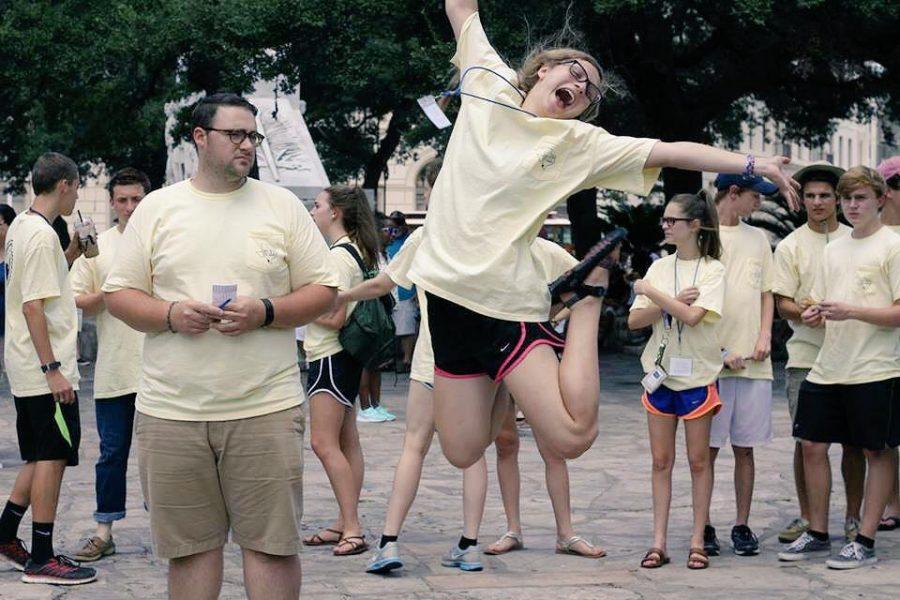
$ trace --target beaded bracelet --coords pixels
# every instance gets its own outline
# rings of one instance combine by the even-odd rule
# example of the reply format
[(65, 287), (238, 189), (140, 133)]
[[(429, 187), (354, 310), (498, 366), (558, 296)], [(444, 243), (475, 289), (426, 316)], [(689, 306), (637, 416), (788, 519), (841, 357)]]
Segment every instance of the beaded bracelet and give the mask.
[(172, 333), (177, 333), (172, 324), (171, 317), (174, 306), (177, 304), (177, 301), (172, 301), (169, 306), (166, 317), (166, 321), (167, 329)]
[(755, 172), (755, 165), (756, 159), (754, 155), (748, 154), (746, 158), (746, 162), (745, 167), (743, 174), (745, 176), (750, 177), (754, 176)]

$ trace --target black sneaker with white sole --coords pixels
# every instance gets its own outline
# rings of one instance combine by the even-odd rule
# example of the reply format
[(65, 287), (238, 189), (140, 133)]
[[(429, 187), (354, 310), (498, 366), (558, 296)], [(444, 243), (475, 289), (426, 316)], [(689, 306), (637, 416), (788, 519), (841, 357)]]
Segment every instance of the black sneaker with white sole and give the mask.
[(719, 556), (720, 552), (720, 545), (716, 535), (716, 531), (714, 527), (710, 525), (706, 525), (704, 529), (704, 534), (703, 547), (708, 556)]
[(746, 525), (737, 525), (732, 528), (731, 537), (734, 553), (739, 556), (753, 556), (759, 554), (759, 543), (757, 538), (750, 528)]
[(90, 583), (96, 581), (96, 569), (83, 567), (65, 556), (59, 555), (42, 564), (36, 564), (32, 559), (27, 562), (21, 579), (22, 583), (32, 583), (58, 585), (76, 585)]

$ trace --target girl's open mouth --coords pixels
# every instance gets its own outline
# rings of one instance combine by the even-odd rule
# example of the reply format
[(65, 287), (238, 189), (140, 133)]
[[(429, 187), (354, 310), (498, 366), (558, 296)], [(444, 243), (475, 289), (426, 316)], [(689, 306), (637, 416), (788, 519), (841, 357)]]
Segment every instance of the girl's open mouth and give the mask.
[(558, 101), (564, 108), (568, 108), (575, 103), (575, 94), (571, 90), (567, 88), (562, 87), (555, 90), (555, 95)]

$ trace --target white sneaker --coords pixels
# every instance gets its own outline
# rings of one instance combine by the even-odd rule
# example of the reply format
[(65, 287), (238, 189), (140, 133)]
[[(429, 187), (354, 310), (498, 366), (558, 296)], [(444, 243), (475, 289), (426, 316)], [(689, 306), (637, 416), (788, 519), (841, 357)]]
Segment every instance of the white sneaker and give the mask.
[(372, 409), (383, 417), (385, 421), (392, 421), (396, 420), (396, 416), (388, 411), (381, 405), (380, 405)]
[(370, 407), (371, 408), (363, 409), (359, 410), (357, 416), (357, 422), (368, 423), (380, 422), (384, 420), (377, 412), (374, 412), (374, 409)]
[(447, 554), (443, 557), (441, 562), (443, 566), (447, 567), (458, 568), (464, 571), (479, 571), (483, 570), (483, 565), (481, 561), (481, 552), (478, 546), (471, 546), (463, 551), (456, 545), (454, 545)]
[(403, 568), (403, 564), (399, 554), (399, 546), (397, 542), (389, 542), (382, 548), (376, 543), (375, 551), (371, 557), (365, 572), (376, 574), (385, 574), (395, 569)]

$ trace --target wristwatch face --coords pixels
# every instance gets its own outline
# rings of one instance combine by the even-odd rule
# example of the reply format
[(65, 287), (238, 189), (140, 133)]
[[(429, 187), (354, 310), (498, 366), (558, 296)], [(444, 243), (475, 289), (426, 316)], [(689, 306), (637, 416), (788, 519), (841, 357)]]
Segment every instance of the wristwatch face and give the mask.
[(40, 366), (43, 373), (46, 373), (50, 371), (60, 369), (61, 363), (57, 361)]

